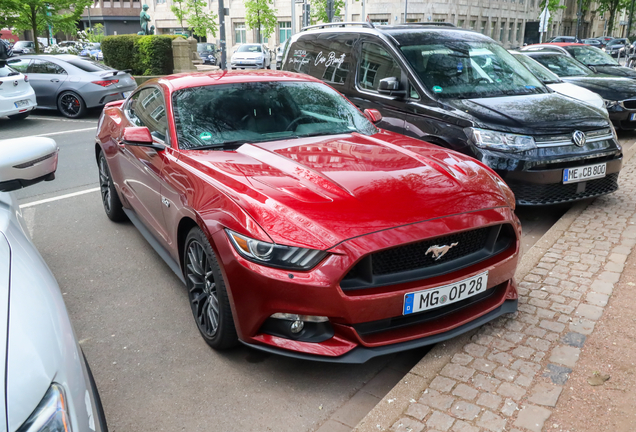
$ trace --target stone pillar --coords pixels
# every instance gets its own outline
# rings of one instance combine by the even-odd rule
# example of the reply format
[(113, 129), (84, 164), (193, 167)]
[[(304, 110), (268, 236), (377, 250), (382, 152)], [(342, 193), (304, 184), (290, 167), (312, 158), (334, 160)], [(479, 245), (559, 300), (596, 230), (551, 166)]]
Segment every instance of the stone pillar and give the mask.
[[(174, 65), (174, 73), (188, 72), (197, 70), (196, 69), (193, 64), (192, 59), (192, 53), (191, 46), (190, 42), (182, 38), (175, 38), (172, 42), (173, 55)], [(195, 51), (196, 49), (196, 40), (195, 42)]]

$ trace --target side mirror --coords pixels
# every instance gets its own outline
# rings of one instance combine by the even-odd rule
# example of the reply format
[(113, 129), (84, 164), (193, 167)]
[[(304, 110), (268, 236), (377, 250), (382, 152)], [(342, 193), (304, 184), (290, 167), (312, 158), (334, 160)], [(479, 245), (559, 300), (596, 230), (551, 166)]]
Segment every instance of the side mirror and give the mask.
[(0, 175), (0, 192), (9, 192), (44, 181), (50, 181), (54, 179), (58, 160), (58, 146), (53, 139), (42, 137), (35, 137), (31, 138), (19, 138), (0, 141)]
[(406, 90), (400, 90), (400, 84), (399, 80), (395, 77), (386, 77), (388, 78), (381, 79), (379, 83), (377, 91), (381, 94), (398, 95), (402, 96), (406, 95)]
[(166, 149), (164, 145), (158, 144), (153, 142), (153, 138), (150, 131), (147, 127), (126, 127), (124, 131), (122, 143), (126, 145), (134, 146), (147, 147), (152, 148), (158, 151)]
[(376, 123), (382, 120), (382, 114), (376, 109), (365, 109), (363, 113), (367, 119), (373, 123)]

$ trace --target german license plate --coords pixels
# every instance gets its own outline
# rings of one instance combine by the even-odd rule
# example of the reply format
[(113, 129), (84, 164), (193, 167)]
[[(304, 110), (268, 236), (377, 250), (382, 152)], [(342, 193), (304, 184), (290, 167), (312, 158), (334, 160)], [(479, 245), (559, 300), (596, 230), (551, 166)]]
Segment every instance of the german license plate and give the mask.
[(14, 102), (16, 108), (19, 108), (24, 107), (29, 105), (29, 100), (22, 100)]
[(412, 293), (405, 294), (404, 300), (403, 315), (420, 312), (445, 306), (468, 298), (481, 293), (487, 289), (488, 271), (456, 283)]
[(127, 98), (131, 93), (130, 91), (126, 92), (123, 92), (122, 95), (123, 98)]
[(631, 113), (630, 116), (630, 121), (635, 121), (636, 119), (636, 113)]
[(563, 176), (563, 184), (574, 183), (592, 179), (601, 178), (606, 177), (606, 162), (597, 164), (574, 168), (564, 169)]

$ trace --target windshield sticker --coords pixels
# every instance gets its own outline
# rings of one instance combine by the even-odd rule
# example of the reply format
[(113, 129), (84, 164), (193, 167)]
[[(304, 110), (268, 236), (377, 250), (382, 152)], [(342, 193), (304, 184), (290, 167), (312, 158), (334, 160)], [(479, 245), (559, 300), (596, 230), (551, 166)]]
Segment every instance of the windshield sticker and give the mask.
[(202, 132), (199, 136), (200, 139), (204, 141), (206, 141), (212, 139), (212, 134), (209, 132)]
[(435, 93), (439, 93), (443, 91), (442, 87), (438, 86), (433, 86), (433, 88), (432, 88)]
[(463, 64), (460, 60), (457, 65), (457, 71), (458, 73), (462, 73), (463, 69)]

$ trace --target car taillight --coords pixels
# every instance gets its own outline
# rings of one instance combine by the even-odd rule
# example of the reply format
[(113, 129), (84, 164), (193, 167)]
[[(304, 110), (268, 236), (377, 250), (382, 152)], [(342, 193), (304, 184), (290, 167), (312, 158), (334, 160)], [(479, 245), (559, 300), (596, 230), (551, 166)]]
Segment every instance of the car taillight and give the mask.
[(24, 81), (26, 82), (30, 81), (29, 80), (27, 75), (24, 75)]
[(113, 84), (115, 84), (119, 82), (119, 80), (117, 79), (115, 80), (111, 80), (93, 81), (92, 83), (105, 87), (107, 87)]

